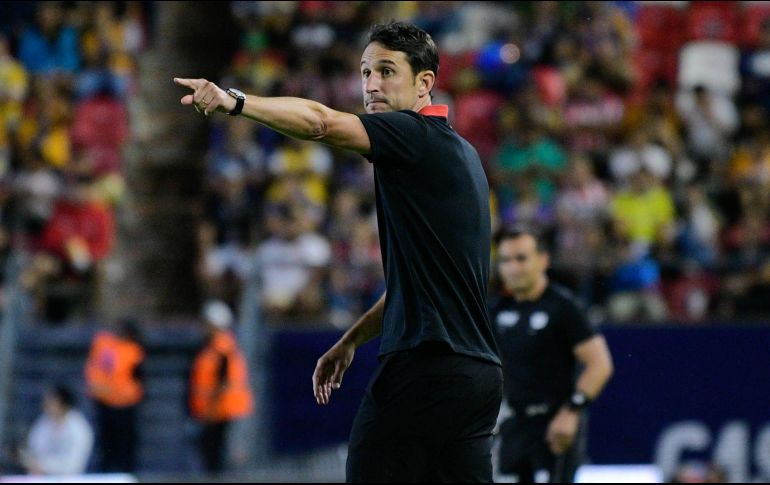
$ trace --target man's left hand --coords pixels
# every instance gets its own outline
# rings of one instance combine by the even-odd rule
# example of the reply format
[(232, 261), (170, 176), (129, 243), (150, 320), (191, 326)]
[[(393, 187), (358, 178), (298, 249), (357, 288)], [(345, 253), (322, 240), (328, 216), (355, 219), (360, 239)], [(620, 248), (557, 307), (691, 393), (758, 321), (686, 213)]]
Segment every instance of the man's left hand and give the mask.
[(546, 439), (552, 452), (558, 455), (563, 453), (570, 448), (573, 443), (578, 430), (579, 418), (579, 413), (565, 407), (558, 412), (549, 425), (546, 436)]

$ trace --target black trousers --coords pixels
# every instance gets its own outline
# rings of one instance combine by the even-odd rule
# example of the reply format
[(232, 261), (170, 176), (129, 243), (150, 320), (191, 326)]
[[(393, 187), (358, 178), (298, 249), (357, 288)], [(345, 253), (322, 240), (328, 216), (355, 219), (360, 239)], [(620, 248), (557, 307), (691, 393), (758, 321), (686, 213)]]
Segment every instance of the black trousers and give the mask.
[(203, 459), (204, 469), (209, 473), (221, 473), (224, 469), (226, 452), (226, 438), (230, 422), (219, 422), (217, 423), (207, 423), (203, 425), (200, 441), (201, 454)]
[(508, 476), (520, 483), (572, 483), (577, 469), (582, 461), (585, 437), (584, 419), (581, 418), (578, 434), (571, 448), (560, 455), (553, 454), (545, 440), (548, 427), (555, 414), (548, 414), (531, 417), (517, 415), (502, 423), (500, 430), (501, 441), (499, 451), (498, 473), (502, 476)]
[(492, 433), (502, 398), (502, 369), (493, 363), (453, 353), (448, 348), (432, 347), (393, 353), (385, 358), (374, 374), (352, 427), (347, 464), (347, 482), (492, 482), (491, 448), (493, 441)]
[(138, 444), (137, 427), (137, 405), (123, 408), (116, 408), (96, 402), (96, 409), (98, 428), (98, 440), (101, 453), (100, 471), (108, 473), (122, 472), (127, 473), (133, 473), (136, 469), (136, 453)]

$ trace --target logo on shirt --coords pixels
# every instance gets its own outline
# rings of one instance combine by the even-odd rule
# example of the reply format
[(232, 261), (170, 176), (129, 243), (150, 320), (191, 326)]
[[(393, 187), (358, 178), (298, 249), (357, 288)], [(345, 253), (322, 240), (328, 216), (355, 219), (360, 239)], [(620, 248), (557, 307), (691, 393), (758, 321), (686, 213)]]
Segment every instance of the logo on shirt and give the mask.
[(512, 311), (503, 311), (498, 314), (497, 319), (497, 323), (499, 327), (506, 328), (510, 328), (514, 326), (519, 321), (520, 315), (518, 312)]
[(531, 315), (530, 320), (530, 329), (537, 331), (544, 329), (548, 325), (549, 321), (549, 316), (544, 312), (536, 312)]

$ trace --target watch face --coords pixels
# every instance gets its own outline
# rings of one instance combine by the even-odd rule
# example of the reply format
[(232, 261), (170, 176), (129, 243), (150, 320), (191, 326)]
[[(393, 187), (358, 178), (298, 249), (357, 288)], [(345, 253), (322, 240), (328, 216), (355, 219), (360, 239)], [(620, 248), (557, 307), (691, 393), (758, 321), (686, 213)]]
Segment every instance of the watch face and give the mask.
[(586, 399), (585, 396), (579, 393), (576, 393), (572, 395), (572, 403), (579, 406), (585, 404)]
[(245, 94), (239, 90), (234, 88), (228, 88), (227, 93), (231, 96), (235, 98), (245, 98)]

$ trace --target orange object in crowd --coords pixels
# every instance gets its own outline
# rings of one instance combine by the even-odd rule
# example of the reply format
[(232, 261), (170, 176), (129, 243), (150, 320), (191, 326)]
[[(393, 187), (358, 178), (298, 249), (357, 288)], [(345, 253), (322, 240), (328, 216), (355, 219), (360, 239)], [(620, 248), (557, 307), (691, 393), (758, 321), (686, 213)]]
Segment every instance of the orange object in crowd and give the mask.
[(135, 342), (121, 338), (108, 332), (99, 332), (95, 337), (92, 344), (85, 371), (89, 395), (94, 399), (108, 406), (121, 408), (136, 405), (141, 401), (144, 392), (141, 383), (136, 379), (135, 374), (136, 369), (144, 359), (145, 354), (140, 345)]
[[(191, 385), (190, 406), (193, 417), (204, 422), (220, 422), (231, 421), (249, 415), (253, 409), (253, 397), (249, 386), (248, 371), (246, 361), (239, 349), (233, 336), (229, 331), (219, 330), (213, 336), (205, 348), (199, 353), (194, 362), (191, 374)], [(227, 366), (224, 372), (224, 383), (220, 379), (220, 367), (222, 358), (226, 358)]]

